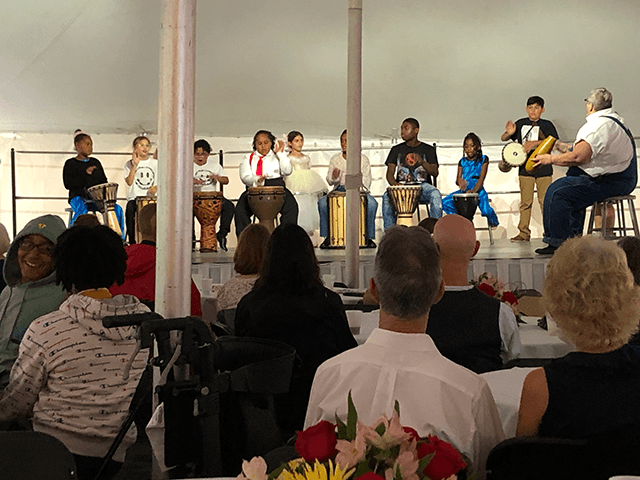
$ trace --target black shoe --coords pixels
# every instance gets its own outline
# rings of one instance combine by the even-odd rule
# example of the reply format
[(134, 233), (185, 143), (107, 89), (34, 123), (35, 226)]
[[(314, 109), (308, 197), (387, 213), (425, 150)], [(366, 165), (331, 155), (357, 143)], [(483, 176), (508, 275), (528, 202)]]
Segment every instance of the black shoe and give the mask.
[(330, 248), (330, 244), (329, 237), (328, 237), (320, 244), (319, 248), (323, 249), (327, 249)]
[(373, 239), (370, 239), (370, 238), (366, 240), (366, 248), (376, 248), (377, 246)]
[(554, 254), (557, 249), (558, 248), (553, 246), (549, 245), (547, 247), (539, 248), (535, 250), (535, 254), (541, 255), (550, 256)]
[(226, 235), (225, 235), (220, 232), (219, 231), (216, 235), (220, 248), (225, 251), (228, 251)]

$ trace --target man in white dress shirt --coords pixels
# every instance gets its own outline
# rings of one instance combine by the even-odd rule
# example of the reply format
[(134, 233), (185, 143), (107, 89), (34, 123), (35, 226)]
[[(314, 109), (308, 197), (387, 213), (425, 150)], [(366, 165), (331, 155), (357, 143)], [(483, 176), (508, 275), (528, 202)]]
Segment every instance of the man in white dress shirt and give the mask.
[(582, 234), (586, 208), (594, 203), (610, 197), (630, 194), (637, 185), (637, 167), (636, 148), (633, 136), (622, 119), (612, 108), (612, 94), (605, 88), (599, 88), (591, 91), (589, 96), (585, 99), (586, 105), (587, 121), (579, 130), (573, 145), (556, 142), (555, 149), (563, 153), (556, 155), (540, 155), (535, 158), (537, 165), (556, 165), (569, 167), (566, 176), (557, 180), (551, 184), (545, 195), (543, 212), (544, 234), (543, 240), (549, 246), (535, 250), (537, 254), (550, 255), (567, 239)]
[(371, 292), (381, 306), (379, 325), (364, 344), (328, 360), (319, 367), (315, 376), (306, 417), (305, 428), (323, 419), (334, 421), (336, 415), (346, 421), (347, 409), (347, 395), (350, 390), (360, 420), (370, 426), (384, 413), (391, 417), (396, 399), (400, 404), (401, 424), (413, 427), (422, 436), (433, 434), (453, 444), (468, 461), (470, 473), (483, 472), (489, 452), (504, 436), (498, 412), (488, 385), (483, 378), (443, 357), (425, 332), (431, 306), (442, 297), (444, 289), (437, 246), (424, 228), (397, 226), (389, 229), (380, 242), (375, 261), (374, 278), (370, 280)]
[[(276, 139), (270, 131), (260, 130), (254, 135), (253, 144), (253, 151), (242, 160), (239, 167), (240, 178), (247, 187), (264, 186), (284, 186), (284, 202), (280, 211), (281, 217), (280, 222), (297, 224), (298, 216), (298, 205), (293, 195), (285, 186), (284, 176), (292, 174), (292, 165), (287, 155), (282, 154), (285, 144), (279, 139), (276, 145)], [(248, 192), (244, 191), (238, 200), (236, 207), (235, 220), (237, 237), (251, 222), (251, 217), (254, 213), (251, 209), (248, 202)]]

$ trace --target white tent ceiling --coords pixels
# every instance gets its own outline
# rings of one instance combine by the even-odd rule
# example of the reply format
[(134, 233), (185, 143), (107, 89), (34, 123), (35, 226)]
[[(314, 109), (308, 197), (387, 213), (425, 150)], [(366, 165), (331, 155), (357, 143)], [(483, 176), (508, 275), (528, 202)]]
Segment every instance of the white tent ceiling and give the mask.
[[(605, 3), (598, 0), (538, 0), (534, 2), (477, 0), (424, 1), (418, 0), (365, 0), (363, 27), (363, 136), (389, 136), (405, 116), (415, 116), (423, 123), (422, 138), (461, 139), (471, 129), (488, 141), (497, 141), (507, 119), (523, 117), (526, 97), (538, 94), (547, 99), (546, 117), (555, 121), (563, 138), (571, 139), (584, 120), (583, 99), (592, 87), (607, 86), (614, 94), (614, 105), (635, 132), (640, 133), (637, 85), (640, 74), (640, 1), (626, 0)], [(156, 131), (161, 9), (161, 0), (0, 0), (3, 24), (0, 34), (0, 132), (70, 132), (79, 127), (93, 133)], [(345, 125), (347, 18), (347, 0), (278, 0), (271, 2), (240, 0), (202, 0), (198, 1), (196, 133), (220, 137), (249, 135), (259, 128), (268, 128), (279, 134), (295, 128), (310, 136), (336, 136)]]

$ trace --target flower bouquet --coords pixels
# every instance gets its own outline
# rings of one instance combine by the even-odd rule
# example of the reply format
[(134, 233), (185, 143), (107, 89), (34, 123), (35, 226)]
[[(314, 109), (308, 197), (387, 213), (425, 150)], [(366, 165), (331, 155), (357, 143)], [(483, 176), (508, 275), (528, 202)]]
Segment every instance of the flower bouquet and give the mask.
[(470, 283), (486, 294), (499, 300), (509, 305), (512, 309), (516, 318), (520, 317), (521, 313), (518, 308), (518, 300), (519, 296), (517, 294), (506, 288), (505, 284), (490, 274), (486, 272), (480, 275), (477, 281), (472, 280)]
[(336, 417), (336, 424), (324, 420), (298, 433), (295, 447), (301, 458), (283, 464), (268, 475), (265, 461), (259, 456), (243, 463), (243, 473), (238, 476), (238, 480), (344, 480), (351, 479), (372, 480), (428, 480), (457, 479), (456, 474), (467, 466), (459, 453), (453, 446), (433, 435), (421, 439), (413, 428), (401, 426), (399, 418), (399, 406), (397, 402), (391, 420), (385, 414), (372, 426), (367, 426), (358, 420), (356, 410), (349, 392), (347, 423)]

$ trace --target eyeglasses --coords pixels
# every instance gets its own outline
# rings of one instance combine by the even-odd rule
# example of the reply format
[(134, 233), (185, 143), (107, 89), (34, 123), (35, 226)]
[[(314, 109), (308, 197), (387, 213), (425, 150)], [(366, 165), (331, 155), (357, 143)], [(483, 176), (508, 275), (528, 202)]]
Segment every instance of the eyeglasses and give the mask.
[(22, 241), (19, 247), (22, 250), (28, 253), (35, 249), (41, 254), (49, 256), (52, 256), (54, 248), (54, 245), (50, 243), (36, 243), (30, 239), (26, 239)]

